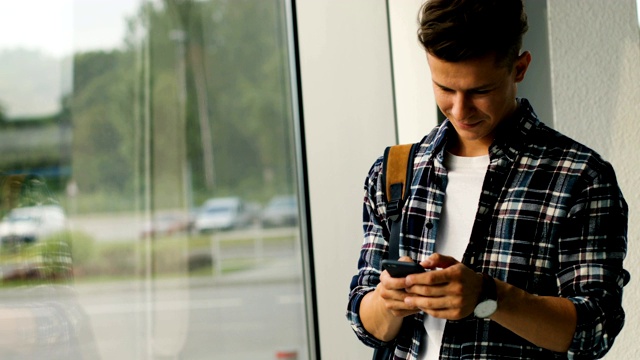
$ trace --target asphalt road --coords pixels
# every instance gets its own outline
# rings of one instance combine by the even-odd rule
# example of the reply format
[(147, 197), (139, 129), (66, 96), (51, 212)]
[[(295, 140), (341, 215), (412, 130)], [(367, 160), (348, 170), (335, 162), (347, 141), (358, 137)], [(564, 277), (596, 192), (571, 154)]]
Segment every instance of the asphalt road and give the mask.
[(199, 278), (194, 280), (184, 279), (165, 280), (153, 282), (127, 282), (104, 285), (82, 285), (77, 287), (80, 302), (89, 319), (95, 340), (102, 359), (261, 359), (270, 360), (277, 359), (277, 352), (297, 352), (296, 360), (306, 359), (306, 331), (302, 283), (297, 262), (288, 260), (246, 273), (235, 274), (226, 279)]
[[(70, 230), (74, 230), (83, 232), (89, 235), (97, 241), (107, 242), (130, 241), (140, 239), (146, 219), (138, 214), (132, 213), (114, 213), (112, 214), (98, 214), (70, 217), (68, 220)], [(292, 227), (263, 229), (256, 225), (255, 227), (221, 232), (215, 235), (222, 239), (231, 239), (235, 237), (244, 238), (255, 236), (262, 233), (266, 236), (280, 236), (283, 234), (289, 234), (293, 231), (298, 232), (297, 228)]]
[[(75, 284), (72, 291), (82, 313), (86, 315), (86, 332), (77, 347), (98, 352), (92, 359), (170, 359), (299, 360), (308, 359), (306, 318), (300, 248), (264, 247), (257, 240), (252, 252), (265, 262), (257, 268), (220, 275), (163, 279), (133, 280)], [(124, 214), (69, 219), (71, 228), (89, 233), (98, 241), (131, 241), (139, 238), (141, 219)], [(247, 229), (217, 234), (211, 244), (243, 238), (261, 239), (270, 236), (285, 236), (299, 231), (295, 228), (276, 229)], [(15, 291), (3, 291), (1, 304), (15, 304), (36, 309), (42, 304)], [(63, 299), (58, 304), (54, 296), (43, 294), (45, 303), (60, 308), (76, 302)], [(217, 256), (234, 258), (233, 252), (225, 252)], [(278, 357), (279, 353), (293, 355), (290, 357)]]
[(98, 241), (120, 241), (137, 239), (144, 227), (145, 219), (141, 216), (134, 213), (116, 213), (112, 214), (101, 214), (72, 217), (68, 219), (70, 229), (84, 232), (90, 235)]

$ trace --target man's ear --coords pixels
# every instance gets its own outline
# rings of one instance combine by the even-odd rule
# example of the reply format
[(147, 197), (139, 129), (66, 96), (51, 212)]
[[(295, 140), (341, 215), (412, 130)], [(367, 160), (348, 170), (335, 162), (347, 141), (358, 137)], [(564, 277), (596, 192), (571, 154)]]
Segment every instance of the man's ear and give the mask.
[(516, 60), (515, 65), (515, 82), (521, 82), (524, 78), (527, 70), (532, 58), (530, 53), (528, 51), (524, 51)]

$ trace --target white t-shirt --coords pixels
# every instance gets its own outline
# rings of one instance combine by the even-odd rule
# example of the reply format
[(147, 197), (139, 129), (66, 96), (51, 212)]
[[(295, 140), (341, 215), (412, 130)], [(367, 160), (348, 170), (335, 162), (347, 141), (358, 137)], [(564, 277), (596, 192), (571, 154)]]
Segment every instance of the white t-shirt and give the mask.
[[(476, 214), (483, 183), (489, 161), (489, 155), (474, 157), (462, 157), (453, 155), (447, 152), (444, 158), (444, 165), (448, 172), (448, 179), (440, 222), (436, 239), (435, 252), (453, 257), (460, 261), (469, 241)], [(428, 360), (438, 360), (446, 320), (426, 316), (424, 324), (427, 335), (423, 342), (427, 346), (421, 346), (419, 359)]]

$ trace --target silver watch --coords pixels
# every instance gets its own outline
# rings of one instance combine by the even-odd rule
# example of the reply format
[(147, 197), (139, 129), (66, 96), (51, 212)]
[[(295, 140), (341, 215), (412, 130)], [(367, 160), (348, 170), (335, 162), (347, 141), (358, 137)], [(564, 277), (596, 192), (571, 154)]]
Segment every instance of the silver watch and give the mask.
[(494, 279), (488, 275), (483, 273), (482, 275), (483, 277), (482, 288), (479, 300), (474, 310), (474, 315), (479, 318), (488, 318), (496, 312), (498, 306), (497, 297), (497, 291), (496, 284)]

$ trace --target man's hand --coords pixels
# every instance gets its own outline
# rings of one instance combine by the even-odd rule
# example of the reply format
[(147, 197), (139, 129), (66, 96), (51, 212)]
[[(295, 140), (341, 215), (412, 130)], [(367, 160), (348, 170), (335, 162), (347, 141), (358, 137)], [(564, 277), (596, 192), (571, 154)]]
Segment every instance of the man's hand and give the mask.
[[(536, 345), (557, 352), (566, 352), (571, 344), (577, 323), (577, 312), (572, 302), (566, 298), (532, 295), (503, 281), (495, 280), (498, 294), (498, 310), (489, 318)], [(482, 276), (451, 257), (438, 254), (434, 254), (422, 262), (422, 266), (430, 270), (425, 273), (408, 275), (405, 279), (405, 294), (404, 301), (408, 308), (418, 307), (430, 316), (451, 320), (458, 320), (470, 315), (478, 301), (482, 287)]]
[[(421, 311), (415, 305), (407, 304), (404, 299), (410, 295), (405, 291), (406, 285), (406, 278), (393, 278), (385, 269), (380, 276), (380, 282), (376, 288), (375, 292), (382, 300), (386, 309), (396, 317), (404, 317)], [(413, 262), (410, 258), (406, 256), (399, 259), (400, 261)]]
[[(374, 336), (383, 341), (389, 341), (396, 337), (402, 325), (403, 318), (412, 314), (418, 313), (420, 309), (413, 305), (407, 303), (405, 299), (410, 296), (405, 290), (406, 284), (406, 278), (394, 278), (389, 275), (387, 271), (383, 271), (380, 277), (380, 281), (375, 290), (366, 294), (362, 300), (360, 307), (360, 316), (365, 329)], [(408, 257), (402, 257), (400, 261), (413, 261)]]
[(454, 258), (435, 253), (420, 264), (424, 267), (432, 270), (421, 274), (410, 275), (403, 279), (406, 293), (403, 299), (407, 308), (417, 308), (434, 317), (452, 320), (462, 319), (472, 313), (478, 301), (482, 287), (482, 275), (478, 274)]

